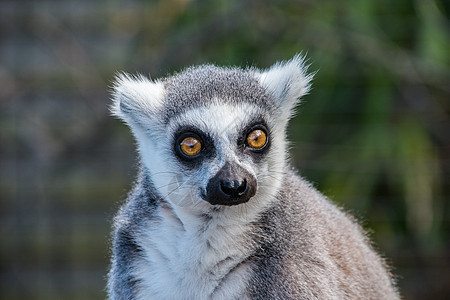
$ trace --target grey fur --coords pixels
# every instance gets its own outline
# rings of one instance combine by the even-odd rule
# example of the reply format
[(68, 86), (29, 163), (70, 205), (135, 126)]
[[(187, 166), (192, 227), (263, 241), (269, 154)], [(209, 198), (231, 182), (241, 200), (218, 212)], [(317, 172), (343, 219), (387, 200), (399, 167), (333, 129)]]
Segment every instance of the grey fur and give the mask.
[[(290, 61), (275, 65), (267, 71), (252, 69), (224, 68), (208, 65), (188, 69), (174, 76), (154, 82), (142, 77), (120, 76), (115, 87), (113, 113), (124, 120), (131, 128), (137, 139), (143, 163), (134, 188), (116, 217), (114, 225), (112, 257), (108, 283), (108, 292), (110, 299), (314, 299), (398, 299), (399, 295), (384, 260), (375, 252), (357, 222), (333, 204), (293, 171), (287, 162), (285, 134), (286, 125), (298, 98), (308, 92), (311, 76), (306, 75), (302, 58), (298, 55)], [(201, 197), (210, 178), (223, 166), (230, 163), (237, 164), (258, 179), (258, 192), (248, 202), (231, 206), (211, 205)], [(189, 165), (175, 156), (173, 145), (179, 130), (185, 125), (207, 134), (214, 149), (209, 156)], [(256, 154), (238, 145), (239, 138), (253, 122), (265, 123), (271, 143), (264, 154)], [(228, 126), (221, 126), (217, 119), (221, 107), (237, 107), (229, 112), (236, 115), (236, 121)], [(167, 173), (184, 182), (164, 195), (163, 173)], [(185, 203), (171, 193), (180, 191), (186, 191)], [(204, 261), (195, 257), (199, 253), (205, 257)]]
[[(394, 299), (398, 296), (384, 262), (371, 248), (367, 237), (363, 234), (355, 221), (341, 210), (337, 208), (320, 194), (309, 184), (290, 171), (286, 177), (285, 186), (278, 198), (279, 202), (271, 209), (266, 211), (261, 220), (257, 237), (261, 246), (255, 255), (258, 259), (255, 275), (252, 281), (252, 292), (255, 299)], [(293, 198), (297, 201), (288, 201)]]
[(222, 68), (212, 65), (205, 65), (198, 67), (190, 67), (183, 72), (168, 78), (164, 83), (167, 90), (165, 110), (163, 114), (165, 121), (187, 109), (210, 103), (215, 99), (219, 99), (226, 102), (235, 103), (242, 101), (246, 101), (266, 108), (271, 104), (265, 91), (253, 75), (251, 70), (244, 70), (236, 68)]

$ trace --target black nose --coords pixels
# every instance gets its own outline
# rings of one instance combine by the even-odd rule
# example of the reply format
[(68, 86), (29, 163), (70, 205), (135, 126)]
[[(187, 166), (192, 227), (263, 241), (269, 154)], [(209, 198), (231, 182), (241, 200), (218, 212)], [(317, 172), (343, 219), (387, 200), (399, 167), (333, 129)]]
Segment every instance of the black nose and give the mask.
[(220, 190), (227, 196), (234, 198), (240, 197), (244, 195), (247, 191), (248, 187), (247, 181), (248, 180), (244, 179), (241, 181), (237, 180), (231, 181), (221, 181), (220, 184)]
[(217, 173), (214, 177), (209, 180), (206, 190), (205, 200), (214, 205), (235, 205), (246, 202), (256, 194), (257, 183), (255, 177), (238, 164), (227, 162)]

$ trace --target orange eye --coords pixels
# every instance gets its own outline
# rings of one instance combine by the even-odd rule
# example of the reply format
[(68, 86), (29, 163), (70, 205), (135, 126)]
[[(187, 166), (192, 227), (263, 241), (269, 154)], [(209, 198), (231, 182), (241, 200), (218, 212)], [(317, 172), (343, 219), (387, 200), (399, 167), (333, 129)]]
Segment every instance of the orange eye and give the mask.
[(194, 156), (200, 153), (201, 149), (202, 146), (200, 141), (197, 139), (193, 137), (187, 137), (183, 139), (180, 144), (180, 148), (183, 153), (188, 156)]
[(255, 130), (253, 130), (247, 137), (247, 144), (252, 148), (257, 150), (261, 149), (265, 146), (267, 142), (267, 138), (266, 134), (263, 130), (257, 129)]

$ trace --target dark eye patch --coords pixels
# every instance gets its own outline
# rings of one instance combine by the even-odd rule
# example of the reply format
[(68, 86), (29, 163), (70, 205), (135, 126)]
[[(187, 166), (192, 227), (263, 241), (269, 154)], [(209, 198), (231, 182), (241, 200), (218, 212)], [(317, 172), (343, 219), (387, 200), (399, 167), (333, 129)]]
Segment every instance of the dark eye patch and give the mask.
[[(243, 130), (238, 141), (238, 145), (243, 151), (251, 154), (256, 158), (261, 157), (261, 155), (267, 153), (268, 149), (269, 150), (271, 138), (270, 131), (265, 120), (261, 118), (262, 119), (256, 119), (248, 124)], [(259, 147), (252, 147), (248, 142), (248, 138), (251, 134), (257, 131), (263, 131), (266, 140), (263, 146)]]
[[(190, 126), (184, 126), (186, 127), (181, 127), (174, 133), (173, 138), (173, 150), (176, 155), (180, 161), (187, 165), (191, 167), (195, 167), (200, 164), (203, 159), (212, 156), (214, 151), (214, 147), (212, 138), (207, 134), (203, 132), (197, 128)], [(186, 153), (186, 149), (182, 149), (182, 145), (188, 141), (196, 140), (201, 146), (200, 151), (194, 155), (189, 155)]]

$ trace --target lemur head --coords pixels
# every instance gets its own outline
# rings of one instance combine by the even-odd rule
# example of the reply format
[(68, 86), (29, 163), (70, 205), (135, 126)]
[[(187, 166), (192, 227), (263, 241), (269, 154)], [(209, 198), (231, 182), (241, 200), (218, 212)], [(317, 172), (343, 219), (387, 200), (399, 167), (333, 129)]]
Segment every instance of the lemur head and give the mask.
[(288, 121), (299, 98), (308, 92), (311, 76), (307, 75), (302, 58), (298, 55), (289, 61), (275, 64), (267, 70), (228, 68), (223, 68), (210, 65), (189, 68), (173, 76), (154, 81), (142, 76), (118, 75), (114, 87), (112, 113), (129, 125), (137, 141), (142, 162), (160, 196), (173, 205), (189, 209), (206, 210), (219, 210), (227, 207), (261, 205), (270, 201), (280, 188), (286, 163), (287, 147), (285, 133)]

